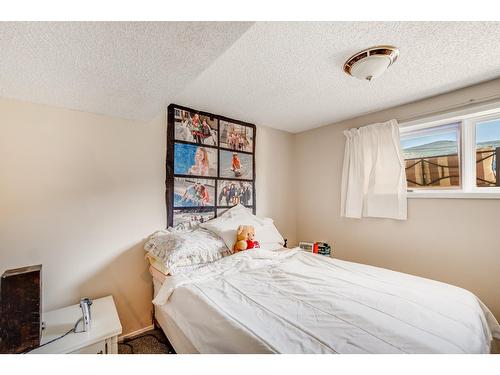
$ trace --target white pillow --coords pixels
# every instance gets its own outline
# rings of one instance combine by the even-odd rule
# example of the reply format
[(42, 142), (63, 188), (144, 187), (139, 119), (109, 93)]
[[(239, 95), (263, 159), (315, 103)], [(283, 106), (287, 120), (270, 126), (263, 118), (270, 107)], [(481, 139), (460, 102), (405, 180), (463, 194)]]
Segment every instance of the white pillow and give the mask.
[(161, 263), (166, 271), (172, 275), (192, 270), (219, 259), (230, 254), (224, 242), (217, 236), (209, 231), (200, 228), (193, 231), (183, 232), (165, 230), (159, 231), (150, 236), (144, 247), (148, 252), (147, 257)]
[(225, 212), (219, 217), (200, 224), (200, 226), (214, 233), (218, 236), (223, 239), (228, 248), (231, 252), (236, 241), (237, 228), (241, 225), (250, 225), (254, 226), (256, 233), (255, 240), (259, 242), (263, 248), (267, 248), (278, 249), (277, 244), (281, 244), (280, 249), (284, 243), (284, 239), (274, 225), (272, 219), (268, 218), (260, 218), (252, 214), (243, 205), (239, 204)]

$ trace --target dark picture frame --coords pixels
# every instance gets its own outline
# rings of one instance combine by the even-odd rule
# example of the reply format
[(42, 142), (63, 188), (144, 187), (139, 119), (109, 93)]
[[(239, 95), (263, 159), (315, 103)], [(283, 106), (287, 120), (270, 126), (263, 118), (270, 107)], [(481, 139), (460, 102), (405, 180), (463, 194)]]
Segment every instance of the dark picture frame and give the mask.
[[(170, 104), (167, 109), (167, 135), (165, 196), (166, 204), (167, 226), (180, 226), (188, 227), (194, 222), (202, 222), (214, 217), (237, 203), (247, 203), (246, 207), (256, 214), (255, 163), (256, 125), (219, 115), (194, 109), (176, 104)], [(239, 188), (251, 186), (251, 192), (245, 191), (231, 191), (232, 196), (219, 199), (220, 192), (217, 187), (227, 185), (229, 181), (234, 181), (234, 185)], [(203, 119), (207, 119), (210, 129), (204, 132), (213, 138), (208, 142), (203, 140), (199, 135), (203, 133)], [(210, 186), (209, 202), (203, 199), (205, 188), (199, 185)], [(231, 147), (228, 142), (221, 143), (221, 136), (226, 140), (232, 139)], [(220, 123), (233, 125), (225, 126), (222, 135)], [(180, 196), (184, 196), (184, 201), (189, 203), (179, 203)], [(223, 158), (223, 171), (221, 171), (221, 154)], [(236, 159), (228, 160), (228, 154)], [(195, 202), (204, 202), (199, 205)]]

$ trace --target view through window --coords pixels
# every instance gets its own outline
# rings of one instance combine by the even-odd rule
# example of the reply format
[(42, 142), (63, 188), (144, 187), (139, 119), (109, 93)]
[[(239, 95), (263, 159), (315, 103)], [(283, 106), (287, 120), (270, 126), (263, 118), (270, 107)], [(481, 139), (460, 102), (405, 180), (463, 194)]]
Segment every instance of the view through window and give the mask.
[(405, 161), (405, 165), (408, 188), (421, 188), (444, 189), (459, 188), (461, 183), (460, 156), (459, 158), (460, 142), (460, 123), (453, 123), (425, 129), (408, 132), (401, 135), (401, 145)]
[(477, 123), (476, 124), (476, 143), (476, 183), (477, 187), (491, 187), (500, 186), (500, 167), (499, 163), (500, 151), (500, 119), (496, 119)]

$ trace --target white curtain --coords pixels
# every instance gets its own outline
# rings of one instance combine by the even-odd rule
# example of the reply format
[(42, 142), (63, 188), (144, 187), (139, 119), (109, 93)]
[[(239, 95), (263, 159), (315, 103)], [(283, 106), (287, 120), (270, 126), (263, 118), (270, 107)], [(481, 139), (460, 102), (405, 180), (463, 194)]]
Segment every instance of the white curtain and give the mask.
[(390, 218), (403, 220), (407, 219), (407, 190), (404, 159), (402, 155), (400, 144), (399, 128), (396, 120), (391, 120), (387, 122), (369, 125), (358, 129), (351, 129), (344, 131), (346, 139), (342, 181), (341, 215), (349, 218), (373, 217)]

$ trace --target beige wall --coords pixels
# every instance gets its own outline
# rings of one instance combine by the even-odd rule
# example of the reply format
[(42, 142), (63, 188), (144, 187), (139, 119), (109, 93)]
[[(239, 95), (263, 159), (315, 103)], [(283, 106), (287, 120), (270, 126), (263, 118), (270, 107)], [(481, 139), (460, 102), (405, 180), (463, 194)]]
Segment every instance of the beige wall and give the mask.
[(294, 195), (295, 168), (293, 163), (294, 157), (294, 136), (295, 135), (266, 127), (258, 127), (256, 139), (256, 166), (258, 166), (256, 179), (257, 209), (257, 215), (262, 216), (270, 217), (274, 219), (275, 224), (282, 235), (288, 239), (289, 247), (297, 245), (296, 236), (295, 197)]
[[(164, 198), (166, 125), (164, 111), (149, 123), (141, 123), (92, 114), (10, 100), (0, 100), (0, 270), (32, 264), (43, 263), (43, 302), (45, 311), (77, 302), (81, 296), (99, 297), (110, 294), (114, 296), (125, 334), (151, 324), (151, 281), (144, 258), (143, 244), (146, 237), (155, 230), (163, 228), (166, 222)], [(259, 214), (274, 217), (278, 228), (292, 239), (295, 233), (295, 217), (286, 214), (289, 196), (287, 178), (291, 169), (293, 138), (291, 134), (260, 127), (257, 132), (257, 205)], [(271, 155), (275, 161), (274, 167), (265, 163)]]
[(333, 242), (336, 258), (374, 265), (438, 280), (466, 288), (479, 296), (500, 320), (500, 242), (498, 236), (500, 220), (500, 200), (456, 199), (410, 199), (408, 205), (408, 221), (400, 221), (381, 219), (348, 219), (340, 217), (340, 192), (344, 146), (343, 130), (382, 121), (412, 117), (423, 112), (434, 111), (471, 100), (500, 94), (500, 79), (423, 101), (401, 106), (298, 134), (295, 138), (295, 162), (297, 169), (297, 240), (327, 240)]

